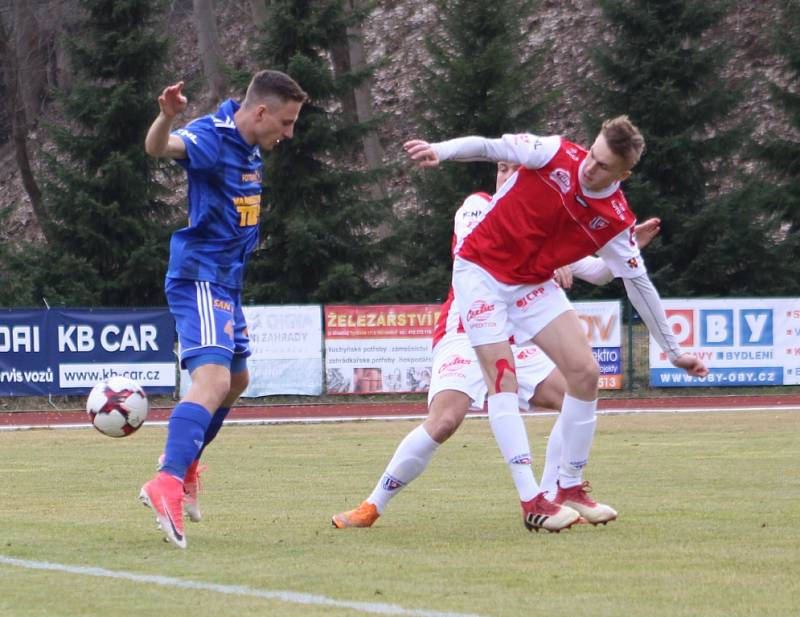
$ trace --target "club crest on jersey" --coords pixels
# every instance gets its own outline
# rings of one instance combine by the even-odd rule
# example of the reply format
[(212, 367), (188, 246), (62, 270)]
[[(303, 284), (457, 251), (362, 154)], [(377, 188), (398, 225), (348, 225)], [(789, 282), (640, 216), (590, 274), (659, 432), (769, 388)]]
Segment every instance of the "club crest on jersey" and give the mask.
[(607, 220), (600, 216), (596, 216), (589, 222), (589, 226), (592, 230), (597, 231), (605, 228), (610, 224)]
[(569, 173), (566, 169), (558, 168), (552, 171), (549, 176), (550, 179), (557, 184), (562, 193), (567, 193), (571, 186), (571, 181)]
[(382, 489), (389, 491), (393, 491), (403, 487), (405, 483), (399, 480), (388, 474), (384, 474), (381, 483)]
[(495, 308), (495, 304), (489, 304), (482, 300), (476, 300), (470, 307), (467, 313), (467, 321), (484, 321), (489, 318), (492, 312)]

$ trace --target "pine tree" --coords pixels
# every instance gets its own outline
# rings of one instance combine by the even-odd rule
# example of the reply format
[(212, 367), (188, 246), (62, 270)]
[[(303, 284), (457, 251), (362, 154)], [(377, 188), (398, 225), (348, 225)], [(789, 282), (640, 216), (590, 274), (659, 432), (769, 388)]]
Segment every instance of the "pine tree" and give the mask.
[(594, 136), (605, 118), (625, 113), (642, 129), (648, 149), (624, 189), (630, 205), (640, 220), (656, 215), (662, 219), (662, 235), (646, 250), (645, 257), (650, 273), (661, 293), (682, 295), (708, 292), (706, 285), (716, 274), (699, 270), (697, 261), (707, 242), (709, 229), (698, 222), (714, 221), (708, 214), (733, 201), (714, 203), (722, 176), (728, 169), (726, 164), (736, 153), (745, 133), (744, 125), (722, 130), (721, 125), (740, 99), (741, 85), (723, 78), (722, 71), (729, 53), (726, 40), (707, 44), (706, 34), (721, 22), (727, 9), (724, 0), (601, 0), (602, 9), (610, 24), (609, 43), (590, 50), (600, 70), (595, 82), (587, 85), (596, 115), (586, 114), (587, 130)]
[(42, 295), (52, 303), (134, 306), (163, 304), (163, 278), (167, 261), (168, 239), (165, 204), (159, 199), (163, 190), (154, 180), (155, 165), (145, 154), (143, 144), (146, 132), (157, 111), (154, 100), (163, 81), (160, 75), (166, 55), (166, 41), (155, 33), (158, 3), (153, 0), (81, 0), (81, 7), (85, 13), (80, 35), (67, 42), (76, 76), (71, 89), (61, 96), (65, 123), (49, 127), (57, 151), (49, 156), (49, 176), (44, 189), (44, 201), (54, 225), (49, 245), (31, 250), (30, 300), (37, 303)]
[[(797, 278), (800, 273), (800, 141), (797, 137), (800, 132), (800, 5), (794, 0), (784, 0), (773, 37), (775, 50), (785, 59), (786, 86), (771, 83), (772, 98), (784, 112), (792, 131), (785, 131), (780, 134), (770, 132), (757, 152), (767, 165), (768, 178), (765, 184), (765, 192), (760, 201), (780, 218), (781, 227), (773, 236), (773, 242), (783, 245), (788, 255), (785, 261), (778, 261), (777, 265), (790, 270), (783, 278), (783, 288), (776, 289), (774, 293), (797, 295)], [(770, 268), (774, 268), (775, 263), (770, 263)]]
[[(424, 106), (419, 112), (420, 137), (432, 142), (467, 135), (495, 137), (512, 132), (536, 132), (547, 104), (557, 93), (544, 94), (536, 89), (534, 78), (538, 71), (543, 49), (526, 57), (524, 46), (529, 33), (526, 25), (535, 12), (536, 1), (528, 0), (499, 0), (489, 3), (466, 0), (444, 0), (436, 4), (436, 36), (428, 38), (426, 44), (431, 59), (415, 92), (415, 99)], [(450, 250), (454, 214), (467, 195), (477, 191), (494, 192), (496, 167), (486, 162), (467, 164), (445, 164), (436, 169), (414, 174), (417, 206), (406, 213), (393, 239), (391, 253), (397, 256), (392, 265), (393, 284), (380, 295), (381, 299), (426, 302), (443, 299), (449, 287), (452, 261)]]
[[(345, 12), (341, 0), (283, 0), (272, 3), (259, 56), (266, 68), (281, 70), (292, 76), (310, 96), (301, 111), (292, 139), (282, 143), (264, 157), (265, 166), (260, 249), (255, 252), (248, 267), (245, 301), (266, 302), (332, 302), (357, 301), (366, 297), (375, 287), (371, 279), (381, 268), (381, 247), (375, 231), (390, 210), (388, 201), (372, 199), (369, 189), (377, 172), (361, 171), (354, 166), (354, 148), (368, 129), (366, 125), (346, 121), (336, 104), (342, 89), (357, 83), (359, 75), (333, 75), (326, 53), (335, 45), (345, 43), (348, 20), (363, 20), (364, 11)], [(360, 74), (363, 80), (370, 72), (366, 70)]]

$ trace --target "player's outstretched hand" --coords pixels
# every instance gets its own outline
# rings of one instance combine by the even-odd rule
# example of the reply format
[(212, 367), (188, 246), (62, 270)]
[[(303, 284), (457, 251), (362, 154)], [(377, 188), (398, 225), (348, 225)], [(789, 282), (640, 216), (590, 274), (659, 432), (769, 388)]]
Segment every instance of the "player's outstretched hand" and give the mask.
[(702, 360), (693, 354), (685, 353), (680, 356), (673, 362), (674, 366), (681, 368), (686, 371), (689, 375), (697, 377), (705, 377), (710, 372)]
[(173, 85), (166, 87), (158, 99), (159, 105), (162, 112), (167, 117), (172, 118), (183, 111), (187, 108), (188, 100), (181, 92), (185, 82), (181, 81)]
[(653, 217), (634, 227), (634, 235), (639, 248), (640, 249), (645, 248), (660, 231), (660, 227), (661, 219)]
[(559, 268), (555, 270), (554, 277), (556, 281), (562, 288), (567, 289), (571, 289), (573, 282), (573, 276), (571, 267), (568, 265)]
[(438, 165), (440, 161), (434, 150), (428, 142), (421, 140), (415, 139), (406, 142), (403, 147), (411, 159), (421, 168), (434, 167)]

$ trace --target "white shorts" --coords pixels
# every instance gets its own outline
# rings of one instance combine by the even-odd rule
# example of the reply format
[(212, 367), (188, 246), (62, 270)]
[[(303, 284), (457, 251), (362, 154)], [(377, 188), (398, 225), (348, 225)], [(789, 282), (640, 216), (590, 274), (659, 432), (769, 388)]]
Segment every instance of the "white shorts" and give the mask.
[(526, 344), (554, 319), (572, 307), (563, 290), (553, 279), (535, 285), (525, 284), (509, 285), (500, 282), (478, 265), (456, 256), (453, 267), (453, 288), (463, 324), (472, 346), (502, 342), (513, 336), (518, 345)]
[[(478, 360), (466, 334), (448, 334), (434, 348), (432, 377), (428, 395), (428, 406), (438, 393), (447, 390), (462, 392), (471, 399), (470, 409), (474, 411), (483, 409), (488, 390), (480, 368)], [(536, 388), (556, 367), (551, 361), (537, 346), (528, 346), (521, 348), (513, 347), (518, 385), (519, 408), (524, 410), (528, 410)]]

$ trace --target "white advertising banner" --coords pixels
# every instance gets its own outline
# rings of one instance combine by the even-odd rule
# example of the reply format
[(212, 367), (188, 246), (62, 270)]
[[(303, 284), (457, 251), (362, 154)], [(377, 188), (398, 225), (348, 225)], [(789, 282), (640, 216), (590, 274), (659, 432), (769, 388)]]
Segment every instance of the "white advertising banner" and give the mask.
[[(306, 395), (320, 395), (323, 387), (322, 332), (321, 305), (285, 305), (281, 306), (244, 306), (243, 309), (247, 323), (252, 355), (246, 360), (250, 376), (250, 383), (242, 397), (297, 394)], [(181, 396), (187, 391), (191, 380), (187, 371), (181, 371)]]
[(574, 307), (592, 348), (592, 352), (600, 367), (599, 389), (622, 389), (621, 326), (621, 310), (619, 301), (593, 301), (591, 302), (573, 302)]
[(687, 299), (663, 300), (667, 319), (682, 350), (697, 354), (710, 369), (708, 376), (703, 379), (689, 376), (683, 371), (672, 366), (654, 339), (650, 338), (650, 383), (652, 387), (755, 386), (800, 385), (800, 299), (766, 299)]

